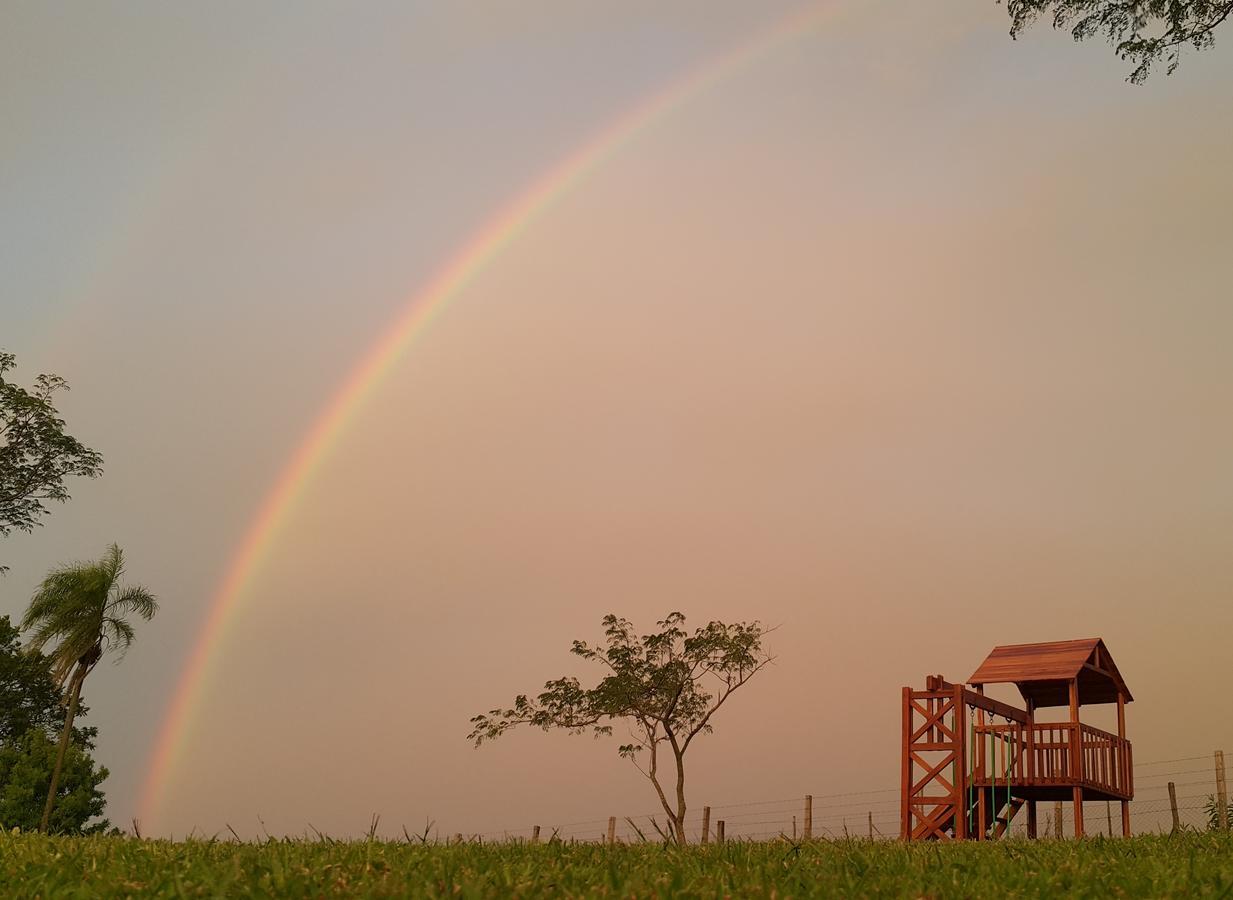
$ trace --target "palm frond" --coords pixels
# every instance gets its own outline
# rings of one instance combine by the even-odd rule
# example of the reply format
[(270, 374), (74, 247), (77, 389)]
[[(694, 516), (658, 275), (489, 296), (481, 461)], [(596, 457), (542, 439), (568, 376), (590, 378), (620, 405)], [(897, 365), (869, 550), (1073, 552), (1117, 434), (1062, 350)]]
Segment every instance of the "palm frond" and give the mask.
[(111, 586), (118, 584), (120, 576), (124, 573), (124, 565), (123, 552), (116, 543), (111, 543), (100, 562), (100, 567), (105, 574), (108, 581)]
[(130, 586), (123, 589), (109, 605), (113, 614), (131, 612), (148, 621), (154, 616), (158, 608), (157, 598), (143, 586)]
[(107, 649), (116, 649), (122, 657), (132, 643), (135, 637), (135, 632), (131, 624), (122, 619), (107, 617), (104, 622), (103, 635)]
[(63, 686), (79, 664), (90, 670), (104, 652), (114, 650), (123, 655), (134, 639), (135, 633), (126, 616), (133, 613), (148, 621), (157, 611), (157, 599), (142, 586), (120, 587), (119, 580), (124, 571), (123, 552), (112, 543), (99, 561), (65, 565), (51, 572), (37, 590), (22, 620), (22, 630), (30, 633), (26, 645), (32, 650), (42, 650), (52, 644), (52, 675)]

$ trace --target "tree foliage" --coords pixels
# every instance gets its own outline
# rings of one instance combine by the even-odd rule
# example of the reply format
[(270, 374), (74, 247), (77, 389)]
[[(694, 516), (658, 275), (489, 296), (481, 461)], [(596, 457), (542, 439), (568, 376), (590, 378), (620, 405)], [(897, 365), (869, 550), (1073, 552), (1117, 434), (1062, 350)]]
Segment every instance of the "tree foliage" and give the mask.
[[(1214, 795), (1208, 795), (1204, 805), (1204, 809), (1209, 831), (1217, 831), (1221, 830), (1218, 798)], [(1226, 803), (1225, 822), (1229, 828), (1233, 828), (1233, 800)]]
[(16, 530), (30, 532), (39, 522), (49, 501), (63, 502), (69, 498), (65, 482), (72, 476), (96, 477), (102, 470), (102, 456), (65, 432), (65, 422), (60, 418), (53, 402), (56, 393), (68, 389), (67, 383), (59, 376), (43, 374), (36, 377), (33, 389), (27, 390), (7, 380), (5, 375), (15, 367), (15, 356), (0, 350), (0, 538)]
[(73, 563), (56, 569), (46, 577), (32, 599), (22, 622), (22, 629), (30, 631), (29, 646), (39, 651), (51, 643), (52, 674), (58, 684), (65, 685), (76, 668), (87, 674), (107, 652), (125, 653), (136, 635), (128, 617), (135, 614), (148, 622), (157, 610), (157, 599), (142, 586), (124, 586), (121, 581), (125, 568), (122, 549), (112, 543), (100, 561)]
[(1006, 0), (1012, 23), (1011, 36), (1016, 37), (1040, 17), (1048, 17), (1055, 29), (1069, 29), (1075, 40), (1081, 41), (1096, 35), (1104, 36), (1121, 59), (1133, 63), (1135, 67), (1127, 78), (1133, 83), (1140, 84), (1147, 78), (1154, 63), (1167, 60), (1167, 74), (1172, 74), (1177, 68), (1183, 48), (1188, 45), (1200, 51), (1214, 45), (1214, 30), (1233, 14), (1233, 0)]
[(34, 728), (50, 732), (58, 729), (63, 721), (63, 692), (56, 685), (51, 675), (51, 660), (40, 652), (23, 652), (19, 643), (19, 633), (6, 615), (0, 618), (0, 745), (8, 745)]
[[(608, 671), (595, 687), (585, 688), (577, 677), (567, 676), (547, 682), (539, 696), (517, 695), (512, 706), (473, 717), (470, 739), (478, 746), (522, 724), (549, 730), (557, 727), (575, 733), (612, 734), (615, 722), (625, 723), (633, 740), (618, 747), (620, 756), (632, 762), (650, 781), (667, 816), (672, 840), (685, 843), (685, 755), (697, 736), (713, 732), (713, 716), (733, 694), (773, 660), (761, 645), (767, 630), (758, 622), (729, 624), (713, 621), (689, 634), (682, 614), (676, 611), (657, 623), (658, 631), (638, 636), (631, 622), (610, 614), (603, 619), (605, 642), (601, 648), (576, 640), (570, 652), (586, 660), (600, 663)], [(660, 762), (668, 754), (673, 764), (672, 781), (666, 786)]]
[[(14, 741), (0, 744), (0, 827), (33, 830), (39, 825), (56, 761), (57, 745), (44, 730), (35, 727)], [(106, 767), (97, 767), (84, 744), (71, 747), (63, 762), (53, 811), (45, 830), (50, 833), (87, 834), (104, 832), (109, 826), (107, 819), (91, 820), (103, 816), (106, 800), (99, 786), (110, 775)]]
[[(64, 725), (64, 691), (56, 685), (51, 673), (51, 660), (39, 651), (20, 648), (17, 631), (6, 615), (0, 618), (0, 827), (34, 829), (39, 823), (54, 766), (55, 745), (51, 738)], [(50, 823), (52, 830), (67, 833), (91, 833), (106, 828), (107, 822), (89, 824), (91, 819), (102, 814), (106, 800), (99, 786), (108, 774), (106, 768), (98, 768), (90, 756), (97, 730), (91, 728), (73, 728), (73, 748), (67, 756), (57, 792), (57, 805)], [(87, 714), (84, 707), (78, 711), (78, 718)]]

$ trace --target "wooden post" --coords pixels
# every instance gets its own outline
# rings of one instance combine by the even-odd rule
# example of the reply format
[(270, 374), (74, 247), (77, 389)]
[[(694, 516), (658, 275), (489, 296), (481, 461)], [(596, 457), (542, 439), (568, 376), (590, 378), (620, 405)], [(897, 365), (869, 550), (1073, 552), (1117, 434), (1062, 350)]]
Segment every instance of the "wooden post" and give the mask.
[[(1021, 768), (1027, 784), (1032, 784), (1036, 776), (1036, 758), (1034, 721), (1035, 709), (1035, 700), (1029, 697), (1026, 701), (1026, 721), (1023, 727), (1024, 738), (1023, 748), (1026, 758)], [(1026, 799), (1026, 811), (1027, 821), (1026, 826), (1028, 839), (1038, 839), (1037, 801), (1033, 799)]]
[(959, 840), (968, 839), (968, 802), (969, 786), (967, 781), (969, 774), (966, 770), (970, 749), (967, 745), (969, 728), (967, 721), (967, 710), (965, 702), (965, 686), (960, 682), (954, 686), (954, 725), (957, 751), (956, 756), (954, 783), (955, 803), (955, 835)]
[(540, 839), (540, 835), (541, 829), (540, 825), (535, 825), (533, 826), (531, 842), (535, 844), (539, 843)]
[(710, 819), (711, 808), (704, 805), (702, 819), (702, 831), (701, 844), (709, 844)]
[(1110, 838), (1112, 835), (1112, 826), (1111, 805), (1111, 801), (1106, 801), (1107, 827), (1107, 833)]
[(617, 817), (615, 816), (610, 816), (608, 821), (607, 842), (610, 845), (614, 845), (616, 840), (615, 834)]
[(1069, 687), (1071, 720), (1071, 779), (1076, 783), (1072, 790), (1074, 813), (1074, 833), (1076, 838), (1082, 838), (1084, 834), (1083, 807), (1083, 788), (1077, 785), (1083, 778), (1083, 760), (1081, 727), (1079, 721), (1079, 701), (1077, 678), (1071, 679)]
[[(1119, 753), (1120, 761), (1122, 768), (1123, 783), (1127, 792), (1133, 793), (1133, 769), (1129, 755), (1129, 745), (1122, 745), (1123, 753)], [(1122, 739), (1126, 739), (1125, 694), (1119, 690), (1117, 700), (1118, 735)], [(1129, 801), (1121, 800), (1122, 829), (1124, 837), (1131, 837)]]
[(1059, 839), (1063, 839), (1063, 827), (1062, 823), (1063, 815), (1063, 802), (1057, 801), (1054, 807), (1054, 826), (1055, 838)]
[(806, 794), (805, 799), (803, 829), (803, 835), (805, 840), (811, 840), (813, 831), (813, 798), (811, 794)]
[(903, 687), (901, 791), (901, 839), (905, 841), (911, 840), (912, 823), (911, 800), (912, 765), (911, 756), (912, 708), (911, 687)]
[(716, 844), (723, 844), (725, 840), (725, 824), (724, 820), (718, 820), (716, 824)]
[(1170, 781), (1167, 786), (1172, 820), (1172, 831), (1177, 832), (1180, 828), (1180, 822), (1177, 803), (1176, 790), (1174, 782)]
[[(984, 736), (980, 731), (980, 727), (985, 725), (985, 710), (981, 707), (977, 712), (977, 737), (976, 742), (980, 763), (979, 770), (981, 781), (988, 780), (990, 768), (986, 753), (987, 743)], [(986, 790), (983, 786), (977, 788), (977, 831), (976, 840), (985, 841), (988, 827), (986, 805)], [(984, 695), (984, 685), (976, 685), (977, 693)]]
[(872, 813), (870, 810), (868, 813), (868, 836), (871, 843), (874, 838), (874, 831), (873, 824)]
[(1035, 701), (1029, 698), (1026, 702), (1026, 722), (1025, 726), (1026, 736), (1026, 749), (1027, 757), (1024, 771), (1029, 783), (1035, 779), (1036, 775), (1034, 714), (1035, 716)]
[(1228, 818), (1228, 798), (1223, 750), (1216, 750), (1214, 754), (1216, 775), (1217, 824), (1219, 829), (1228, 830), (1230, 826)]

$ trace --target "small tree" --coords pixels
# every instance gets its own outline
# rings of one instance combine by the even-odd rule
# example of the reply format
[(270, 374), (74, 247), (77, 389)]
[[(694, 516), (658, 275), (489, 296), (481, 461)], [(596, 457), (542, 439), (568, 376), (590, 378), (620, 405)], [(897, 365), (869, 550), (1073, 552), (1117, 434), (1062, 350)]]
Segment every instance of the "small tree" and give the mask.
[[(31, 831), (39, 825), (55, 762), (57, 747), (53, 739), (63, 724), (67, 697), (51, 675), (52, 660), (37, 650), (20, 648), (17, 631), (7, 616), (0, 616), (0, 829), (16, 827)], [(97, 730), (78, 725), (87, 710), (79, 705), (73, 729), (72, 740), (58, 784), (56, 804), (48, 828), (55, 833), (92, 833), (106, 829), (106, 821), (87, 824), (95, 817), (102, 815), (106, 800), (100, 788), (108, 770), (98, 767), (91, 757)]]
[(5, 374), (15, 366), (15, 356), (0, 350), (0, 538), (15, 530), (30, 532), (46, 511), (45, 502), (69, 499), (64, 480), (72, 476), (96, 477), (102, 470), (101, 456), (64, 432), (65, 425), (53, 404), (54, 395), (68, 387), (64, 380), (54, 375), (38, 375), (31, 391), (6, 381)]
[(124, 586), (120, 580), (124, 570), (123, 553), (114, 543), (100, 561), (67, 565), (49, 574), (33, 597), (22, 622), (23, 630), (31, 631), (30, 648), (40, 651), (53, 642), (51, 673), (59, 687), (69, 686), (69, 695), (55, 763), (50, 778), (40, 830), (48, 830), (57, 793), (59, 779), (69, 745), (84, 680), (108, 651), (124, 654), (136, 635), (128, 617), (135, 615), (149, 622), (157, 610), (157, 599), (142, 586)]
[[(0, 827), (33, 830), (41, 824), (46, 797), (59, 756), (57, 744), (41, 729), (32, 729), (14, 741), (0, 746)], [(48, 833), (71, 834), (101, 833), (110, 826), (106, 819), (97, 820), (104, 812), (106, 800), (100, 786), (109, 775), (107, 768), (97, 766), (89, 752), (93, 747), (94, 729), (74, 729), (75, 742), (59, 762), (61, 769), (57, 780), (56, 801), (53, 811), (43, 828)]]
[(0, 616), (0, 746), (11, 744), (31, 730), (40, 729), (48, 733), (59, 730), (64, 718), (63, 692), (56, 684), (51, 674), (51, 660), (40, 652), (23, 650), (19, 642), (19, 631), (12, 625), (8, 616)]
[(1178, 66), (1183, 46), (1190, 45), (1198, 51), (1213, 46), (1215, 29), (1233, 14), (1233, 0), (1006, 0), (1012, 24), (1011, 35), (1016, 37), (1039, 17), (1048, 15), (1054, 28), (1069, 28), (1074, 39), (1081, 41), (1098, 34), (1104, 36), (1114, 47), (1119, 58), (1132, 62), (1136, 66), (1127, 78), (1138, 85), (1146, 79), (1154, 62), (1167, 58), (1167, 74), (1172, 74)]
[[(625, 722), (634, 741), (619, 747), (620, 757), (630, 760), (651, 783), (668, 819), (671, 839), (686, 844), (684, 825), (687, 807), (685, 757), (696, 737), (713, 731), (712, 718), (729, 697), (774, 659), (761, 646), (767, 631), (759, 622), (728, 624), (714, 621), (688, 634), (683, 614), (675, 611), (657, 624), (659, 631), (638, 636), (631, 622), (610, 614), (603, 619), (606, 646), (598, 648), (576, 640), (570, 651), (583, 659), (600, 662), (609, 671), (594, 688), (583, 688), (576, 677), (567, 676), (548, 682), (535, 700), (520, 694), (509, 709), (496, 709), (472, 718), (473, 729), (468, 738), (478, 746), (523, 723), (544, 729), (561, 728), (573, 733), (612, 734), (614, 721)], [(671, 754), (673, 781), (665, 788), (660, 752), (666, 749)]]

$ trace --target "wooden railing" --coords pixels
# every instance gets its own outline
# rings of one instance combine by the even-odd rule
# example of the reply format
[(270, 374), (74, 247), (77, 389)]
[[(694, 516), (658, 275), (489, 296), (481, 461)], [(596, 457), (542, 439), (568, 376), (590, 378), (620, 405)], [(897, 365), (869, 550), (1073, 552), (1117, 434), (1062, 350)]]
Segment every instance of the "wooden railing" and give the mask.
[(1133, 796), (1133, 774), (1130, 742), (1115, 735), (1085, 724), (1061, 723), (1037, 723), (1030, 726), (1017, 722), (976, 725), (971, 761), (974, 785), (981, 786), (1004, 784), (1023, 786), (1081, 786), (1128, 798)]

